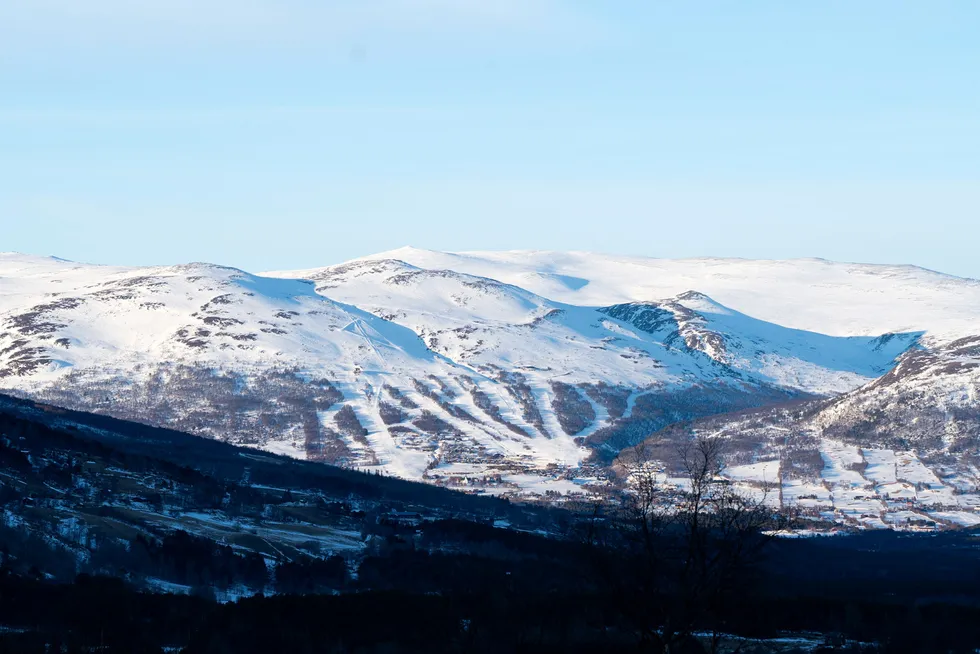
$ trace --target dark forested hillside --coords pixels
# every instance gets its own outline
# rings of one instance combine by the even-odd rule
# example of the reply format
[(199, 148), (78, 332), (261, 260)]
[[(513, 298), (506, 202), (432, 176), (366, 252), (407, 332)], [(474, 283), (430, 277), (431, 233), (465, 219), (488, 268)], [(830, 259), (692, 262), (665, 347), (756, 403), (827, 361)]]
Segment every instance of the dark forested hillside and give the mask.
[[(141, 588), (229, 598), (261, 592), (314, 592), (347, 588), (351, 573), (364, 557), (401, 549), (420, 534), (433, 543), (453, 540), (445, 536), (499, 522), (521, 530), (559, 533), (568, 519), (566, 512), (544, 507), (518, 506), (497, 499), (466, 495), (435, 487), (242, 449), (209, 439), (0, 396), (0, 539), (5, 569), (66, 582), (79, 573), (116, 575)], [(453, 533), (437, 526), (444, 523), (456, 526)]]
[[(827, 539), (771, 539), (751, 526), (734, 539), (711, 518), (701, 528), (706, 537), (693, 539), (682, 520), (669, 520), (648, 533), (647, 546), (637, 549), (633, 527), (610, 507), (578, 512), (511, 503), (267, 454), (164, 430), (0, 396), (0, 652), (419, 652), (490, 652), (773, 651), (966, 652), (980, 644), (980, 559), (974, 534), (966, 530), (924, 537), (873, 534)], [(764, 544), (747, 564), (731, 565), (733, 546), (754, 550)], [(685, 555), (696, 544), (705, 557)]]

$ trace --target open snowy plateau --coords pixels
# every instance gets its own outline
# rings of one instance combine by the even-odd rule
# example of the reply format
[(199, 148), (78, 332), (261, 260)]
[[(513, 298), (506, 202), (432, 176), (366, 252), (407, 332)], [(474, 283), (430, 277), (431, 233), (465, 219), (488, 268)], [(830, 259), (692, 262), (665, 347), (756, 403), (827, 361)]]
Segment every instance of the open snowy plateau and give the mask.
[(704, 429), (731, 437), (729, 477), (753, 492), (776, 483), (767, 500), (798, 507), (809, 515), (871, 526), (974, 523), (978, 444), (977, 365), (980, 361), (980, 283), (909, 266), (858, 265), (815, 260), (661, 259), (553, 252), (444, 253), (405, 248), (324, 268), (256, 274), (209, 264), (156, 267), (99, 266), (18, 254), (0, 254), (0, 388), (61, 405), (164, 426), (281, 453), (487, 493), (560, 498), (588, 493), (622, 465), (621, 451), (641, 443), (669, 478), (674, 441)]

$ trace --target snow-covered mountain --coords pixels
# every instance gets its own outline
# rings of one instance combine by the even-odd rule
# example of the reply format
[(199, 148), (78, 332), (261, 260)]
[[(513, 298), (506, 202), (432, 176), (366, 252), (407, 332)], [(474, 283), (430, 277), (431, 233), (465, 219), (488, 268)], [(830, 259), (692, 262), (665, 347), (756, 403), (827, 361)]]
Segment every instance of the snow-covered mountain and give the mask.
[(370, 259), (309, 271), (267, 273), (277, 277), (315, 280), (318, 293), (352, 304), (413, 330), (433, 350), (457, 362), (479, 369), (497, 366), (542, 371), (564, 383), (645, 386), (683, 377), (701, 382), (736, 380), (761, 383), (809, 393), (832, 394), (853, 388), (888, 371), (895, 357), (917, 341), (919, 333), (874, 337), (834, 338), (759, 321), (725, 307), (702, 294), (691, 290), (665, 300), (629, 302), (610, 306), (583, 306), (554, 301), (509, 284), (446, 269), (423, 269), (396, 259)]
[(618, 464), (626, 470), (639, 461), (660, 466), (667, 477), (679, 469), (676, 446), (699, 434), (724, 437), (737, 445), (729, 450), (729, 478), (749, 491), (763, 484), (773, 485), (768, 499), (809, 516), (865, 527), (980, 526), (980, 338), (971, 337), (929, 349), (913, 349), (902, 356), (897, 366), (880, 378), (852, 392), (828, 399), (817, 399), (775, 407), (762, 407), (740, 413), (705, 417), (686, 424), (674, 424), (649, 436), (640, 446), (621, 452)]
[(980, 283), (910, 267), (855, 265), (819, 261), (668, 260), (538, 252), (448, 254), (407, 248), (324, 268), (259, 274), (208, 264), (135, 268), (100, 266), (15, 254), (0, 255), (0, 387), (76, 408), (95, 410), (279, 452), (451, 485), (475, 485), (487, 492), (569, 493), (595, 481), (603, 461), (672, 423), (795, 400), (846, 401), (887, 380), (896, 361), (940, 356), (980, 322)]
[(889, 333), (925, 331), (942, 339), (976, 333), (980, 309), (980, 282), (906, 265), (877, 265), (833, 262), (821, 259), (759, 260), (711, 258), (667, 259), (617, 256), (584, 252), (521, 251), (444, 253), (408, 247), (371, 256), (364, 259), (397, 259), (424, 269), (447, 269), (491, 278), (515, 285), (557, 301), (590, 306), (599, 306), (672, 297), (693, 289), (707, 295), (720, 303), (764, 321), (834, 336), (873, 336)]

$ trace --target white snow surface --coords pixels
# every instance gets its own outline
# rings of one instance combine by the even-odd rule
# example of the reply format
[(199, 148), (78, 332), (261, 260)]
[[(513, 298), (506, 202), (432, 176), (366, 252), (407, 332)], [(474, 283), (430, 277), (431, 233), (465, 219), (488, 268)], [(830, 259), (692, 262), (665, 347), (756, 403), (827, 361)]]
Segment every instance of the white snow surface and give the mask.
[[(497, 260), (503, 255), (486, 255), (494, 266), (475, 255), (451, 255), (408, 248), (321, 269), (271, 272), (269, 276), (315, 280), (319, 293), (360, 307), (414, 330), (435, 350), (456, 361), (479, 367), (488, 364), (528, 369), (555, 368), (567, 383), (660, 384), (667, 376), (700, 379), (719, 377), (715, 363), (723, 363), (743, 378), (816, 394), (834, 394), (854, 389), (888, 371), (897, 356), (914, 344), (920, 331), (881, 338), (888, 330), (835, 337), (790, 325), (786, 315), (768, 310), (779, 320), (765, 321), (729, 307), (701, 292), (699, 280), (658, 287), (641, 284), (648, 271), (633, 267), (634, 284), (596, 295), (583, 295), (585, 287), (563, 275), (566, 291), (535, 283), (524, 289), (517, 284), (528, 280)], [(650, 334), (631, 321), (614, 318), (617, 314), (595, 310), (629, 302), (637, 305), (636, 313), (662, 312), (667, 321)], [(606, 273), (610, 259), (601, 255), (582, 256), (595, 259), (590, 275), (594, 278)], [(567, 255), (552, 254), (554, 261), (544, 257), (543, 270), (561, 269)], [(691, 352), (667, 345), (675, 332), (682, 337)], [(644, 364), (649, 357), (657, 360), (657, 372)], [(458, 263), (465, 272), (438, 266)], [(764, 284), (755, 294), (767, 294)], [(713, 278), (709, 268), (703, 281)], [(542, 258), (544, 253), (526, 253)]]
[(783, 326), (837, 336), (867, 336), (888, 333), (924, 331), (939, 339), (974, 333), (980, 313), (980, 281), (952, 276), (910, 265), (882, 265), (834, 262), (822, 259), (754, 260), (723, 258), (668, 259), (575, 252), (528, 251), (448, 253), (407, 247), (363, 258), (367, 260), (396, 259), (424, 269), (447, 269), (491, 278), (518, 286), (560, 302), (597, 306), (670, 297), (694, 289), (725, 305), (754, 317)]

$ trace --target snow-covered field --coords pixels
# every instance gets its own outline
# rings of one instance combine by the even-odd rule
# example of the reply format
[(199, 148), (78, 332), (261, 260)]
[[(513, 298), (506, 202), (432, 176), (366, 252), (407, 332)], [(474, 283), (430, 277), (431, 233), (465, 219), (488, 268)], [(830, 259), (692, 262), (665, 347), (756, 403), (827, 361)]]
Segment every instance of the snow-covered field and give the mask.
[[(793, 510), (804, 519), (832, 521), (863, 529), (919, 529), (949, 527), (969, 527), (980, 525), (980, 501), (975, 493), (959, 493), (951, 486), (945, 484), (911, 452), (896, 453), (889, 450), (863, 449), (828, 439), (819, 442), (819, 453), (826, 465), (811, 480), (782, 475), (780, 459), (769, 459), (723, 468), (722, 477), (732, 482), (732, 488), (745, 497), (770, 506)], [(658, 483), (667, 488), (685, 488), (685, 479), (662, 474), (656, 477)], [(643, 470), (659, 469), (656, 465)], [(636, 472), (645, 476), (648, 472)]]

